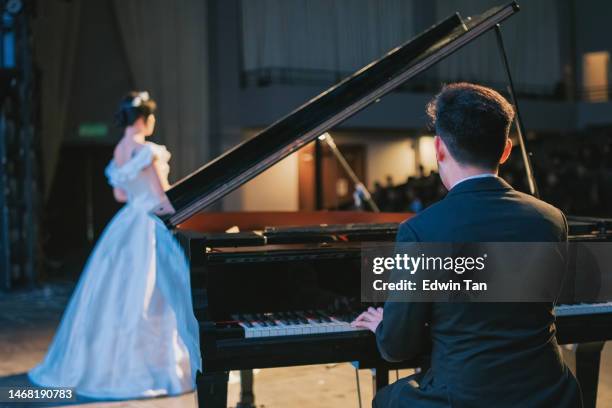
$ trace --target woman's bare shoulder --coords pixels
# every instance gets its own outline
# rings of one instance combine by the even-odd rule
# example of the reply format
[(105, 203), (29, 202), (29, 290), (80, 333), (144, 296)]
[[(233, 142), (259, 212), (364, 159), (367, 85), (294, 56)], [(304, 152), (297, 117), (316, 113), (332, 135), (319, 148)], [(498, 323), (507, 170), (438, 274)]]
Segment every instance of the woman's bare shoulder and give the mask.
[(121, 166), (127, 162), (142, 149), (146, 146), (145, 145), (128, 139), (122, 139), (115, 147), (113, 154), (113, 158), (117, 166)]

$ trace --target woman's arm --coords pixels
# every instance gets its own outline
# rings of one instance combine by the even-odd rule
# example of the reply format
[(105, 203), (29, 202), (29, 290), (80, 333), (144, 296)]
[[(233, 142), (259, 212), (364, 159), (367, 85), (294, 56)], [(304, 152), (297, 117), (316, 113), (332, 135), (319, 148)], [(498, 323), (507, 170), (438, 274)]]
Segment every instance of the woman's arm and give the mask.
[(162, 171), (160, 168), (158, 160), (154, 160), (152, 164), (158, 179), (163, 192), (167, 191), (170, 187), (170, 186), (167, 179), (167, 175), (163, 175)]
[(158, 159), (154, 158), (150, 166), (146, 168), (147, 175), (151, 178), (152, 182), (153, 189), (157, 195), (161, 197), (166, 195), (164, 194), (166, 189), (164, 185), (163, 178), (160, 173), (156, 163)]
[(155, 193), (156, 193), (160, 200), (160, 205), (153, 211), (158, 215), (170, 214), (174, 213), (174, 210), (169, 202), (165, 192), (169, 187), (166, 177), (162, 175), (156, 163), (155, 158), (152, 163), (146, 170), (147, 176), (151, 178), (153, 189)]

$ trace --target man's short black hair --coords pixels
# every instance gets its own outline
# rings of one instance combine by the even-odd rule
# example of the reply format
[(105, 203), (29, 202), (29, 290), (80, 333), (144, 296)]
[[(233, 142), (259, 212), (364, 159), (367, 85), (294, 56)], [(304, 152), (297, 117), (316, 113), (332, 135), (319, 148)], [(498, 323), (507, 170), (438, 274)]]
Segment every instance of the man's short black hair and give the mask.
[(431, 120), (437, 135), (441, 137), (454, 159), (461, 164), (496, 169), (504, 149), (514, 114), (514, 110), (511, 104), (501, 95), (493, 89), (470, 83), (454, 83), (443, 86), (441, 92), (432, 99), (427, 106), (427, 113)]

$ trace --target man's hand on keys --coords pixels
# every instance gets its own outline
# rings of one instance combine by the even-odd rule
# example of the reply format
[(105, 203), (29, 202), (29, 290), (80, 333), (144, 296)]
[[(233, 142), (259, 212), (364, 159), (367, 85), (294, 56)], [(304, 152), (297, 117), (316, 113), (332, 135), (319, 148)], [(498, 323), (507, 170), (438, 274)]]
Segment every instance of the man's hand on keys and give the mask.
[(383, 308), (381, 307), (376, 308), (370, 307), (366, 311), (359, 315), (351, 324), (351, 326), (356, 327), (366, 328), (370, 330), (375, 333), (378, 326), (381, 322), (383, 318)]

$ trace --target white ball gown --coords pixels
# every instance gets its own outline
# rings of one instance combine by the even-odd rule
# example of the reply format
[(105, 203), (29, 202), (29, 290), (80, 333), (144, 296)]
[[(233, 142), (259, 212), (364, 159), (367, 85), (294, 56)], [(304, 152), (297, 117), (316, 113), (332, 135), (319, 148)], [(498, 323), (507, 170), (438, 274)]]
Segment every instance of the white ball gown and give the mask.
[(149, 211), (161, 202), (144, 171), (155, 160), (162, 177), (167, 177), (170, 154), (163, 146), (148, 142), (128, 162), (119, 167), (112, 160), (105, 171), (111, 186), (122, 188), (127, 194), (128, 201), (107, 226), (89, 258), (64, 314), (61, 323), (43, 362), (28, 373), (31, 381), (41, 386), (56, 387), (74, 387), (77, 394), (94, 399), (127, 399), (181, 394), (194, 389), (196, 372), (201, 369), (198, 324), (193, 314), (188, 263), (182, 250), (163, 223)]

